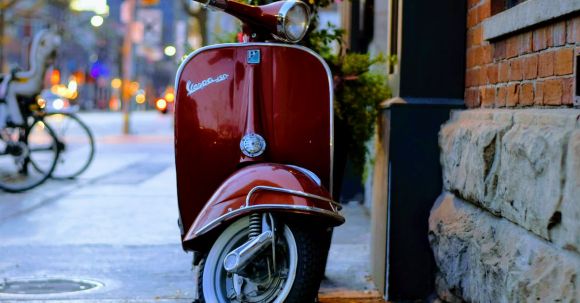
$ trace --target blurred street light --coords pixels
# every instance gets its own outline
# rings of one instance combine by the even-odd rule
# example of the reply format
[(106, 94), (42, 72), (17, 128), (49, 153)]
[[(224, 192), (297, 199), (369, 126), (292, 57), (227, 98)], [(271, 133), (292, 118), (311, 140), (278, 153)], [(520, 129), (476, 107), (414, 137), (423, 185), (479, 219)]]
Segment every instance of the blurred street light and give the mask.
[(146, 97), (144, 93), (140, 93), (136, 95), (135, 99), (136, 103), (141, 104), (145, 103), (146, 99)]
[(166, 56), (171, 57), (175, 55), (176, 53), (176, 48), (173, 46), (167, 46), (166, 48), (165, 46), (164, 52)]
[(109, 7), (106, 0), (72, 0), (70, 4), (70, 8), (75, 11), (92, 11), (100, 15), (105, 15), (109, 13)]
[(115, 79), (112, 79), (111, 83), (111, 87), (115, 89), (119, 89), (120, 88), (122, 84), (122, 80), (118, 78), (113, 78)]
[(162, 113), (166, 113), (167, 111), (167, 101), (161, 98), (155, 102), (155, 104), (156, 108)]
[(95, 27), (100, 27), (104, 22), (104, 20), (102, 16), (96, 15), (92, 17), (90, 21), (92, 26)]
[(165, 98), (168, 103), (169, 102), (173, 102), (175, 99), (175, 97), (173, 93), (169, 92), (165, 95)]
[(140, 87), (140, 84), (138, 82), (134, 81), (130, 83), (129, 88), (130, 94), (133, 95), (137, 93)]

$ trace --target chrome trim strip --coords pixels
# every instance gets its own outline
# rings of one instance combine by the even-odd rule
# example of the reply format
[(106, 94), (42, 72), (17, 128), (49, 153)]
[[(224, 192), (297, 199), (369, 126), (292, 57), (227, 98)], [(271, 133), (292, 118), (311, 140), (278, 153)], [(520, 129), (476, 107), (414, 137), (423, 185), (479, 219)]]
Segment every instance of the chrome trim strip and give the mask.
[(321, 180), (320, 179), (316, 174), (309, 170), (305, 168), (299, 166), (293, 165), (288, 165), (287, 163), (287, 166), (299, 171), (313, 179), (319, 186), (322, 186)]
[(338, 203), (330, 199), (321, 196), (308, 193), (301, 191), (294, 190), (277, 187), (267, 186), (256, 186), (249, 191), (246, 197), (245, 202), (245, 208), (250, 207), (250, 202), (252, 195), (256, 192), (261, 190), (266, 191), (271, 191), (280, 192), (292, 195), (298, 196), (315, 199), (327, 202), (330, 204), (331, 209), (335, 212), (337, 212), (342, 209), (342, 206)]
[(242, 208), (232, 211), (219, 217), (215, 219), (198, 230), (194, 235), (195, 238), (206, 233), (230, 218), (234, 217), (240, 213), (256, 211), (257, 210), (294, 210), (310, 212), (319, 214), (330, 217), (339, 221), (343, 223), (346, 219), (338, 213), (315, 207), (296, 205), (267, 204), (266, 204), (261, 204)]
[(329, 115), (330, 125), (330, 168), (329, 185), (330, 193), (333, 194), (333, 178), (334, 146), (334, 108), (333, 104), (334, 96), (334, 92), (333, 77), (330, 69), (328, 65), (320, 55), (308, 48), (298, 45), (293, 45), (278, 43), (269, 43), (253, 42), (251, 43), (229, 43), (206, 46), (198, 49), (189, 54), (181, 63), (177, 71), (174, 86), (174, 91), (177, 96), (178, 90), (179, 80), (184, 69), (188, 62), (196, 55), (203, 51), (227, 47), (248, 46), (276, 46), (294, 48), (305, 51), (317, 58), (322, 64), (327, 72), (329, 87), (330, 117)]

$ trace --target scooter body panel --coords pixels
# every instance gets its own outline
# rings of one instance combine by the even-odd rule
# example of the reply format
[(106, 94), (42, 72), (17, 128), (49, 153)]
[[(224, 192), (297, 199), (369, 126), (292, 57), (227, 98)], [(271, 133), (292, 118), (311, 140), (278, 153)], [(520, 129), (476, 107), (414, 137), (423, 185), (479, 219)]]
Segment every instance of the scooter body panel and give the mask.
[[(181, 223), (186, 231), (190, 230), (197, 217), (210, 221), (218, 218), (229, 208), (240, 207), (239, 202), (256, 184), (286, 186), (330, 198), (327, 193), (332, 190), (332, 78), (328, 67), (320, 57), (304, 47), (283, 44), (261, 43), (242, 43), (207, 47), (194, 52), (182, 64), (176, 76), (175, 144), (178, 196)], [(257, 163), (277, 163), (297, 165), (313, 172), (320, 180), (320, 184), (309, 180), (314, 186), (309, 185), (303, 174), (273, 166), (257, 169), (261, 172), (230, 178), (245, 167), (260, 165)], [(244, 155), (240, 149), (240, 140), (247, 133), (257, 133), (265, 139), (266, 148), (262, 155), (252, 158)], [(305, 197), (292, 197), (278, 193), (274, 203), (312, 205)], [(271, 179), (277, 175), (277, 170), (285, 171), (283, 181)], [(215, 197), (221, 195), (233, 197), (227, 203)], [(231, 180), (245, 184), (220, 187)], [(217, 189), (238, 190), (238, 194), (221, 192)], [(191, 239), (193, 234), (183, 232), (182, 237)], [(273, 194), (260, 193), (265, 196)]]
[(320, 180), (307, 171), (300, 167), (270, 163), (261, 163), (245, 167), (235, 172), (220, 186), (202, 210), (184, 238), (185, 242), (192, 241), (222, 224), (235, 219), (250, 212), (266, 209), (272, 212), (288, 212), (323, 217), (332, 226), (343, 224), (344, 218), (335, 213), (340, 206), (331, 201), (330, 193), (321, 186)]

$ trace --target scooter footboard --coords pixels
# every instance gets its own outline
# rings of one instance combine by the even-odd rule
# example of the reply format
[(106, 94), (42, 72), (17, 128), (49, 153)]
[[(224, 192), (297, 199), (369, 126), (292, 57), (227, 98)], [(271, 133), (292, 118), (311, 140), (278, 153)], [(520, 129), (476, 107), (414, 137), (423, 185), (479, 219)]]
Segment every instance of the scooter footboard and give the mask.
[(267, 212), (291, 216), (300, 216), (312, 219), (329, 226), (339, 226), (346, 220), (339, 212), (341, 205), (332, 200), (330, 194), (321, 185), (315, 176), (305, 169), (288, 165), (262, 163), (244, 168), (233, 174), (223, 183), (203, 209), (183, 239), (185, 248), (197, 248), (198, 241), (207, 242), (206, 235), (212, 234), (212, 231), (220, 229), (239, 218), (257, 212)]

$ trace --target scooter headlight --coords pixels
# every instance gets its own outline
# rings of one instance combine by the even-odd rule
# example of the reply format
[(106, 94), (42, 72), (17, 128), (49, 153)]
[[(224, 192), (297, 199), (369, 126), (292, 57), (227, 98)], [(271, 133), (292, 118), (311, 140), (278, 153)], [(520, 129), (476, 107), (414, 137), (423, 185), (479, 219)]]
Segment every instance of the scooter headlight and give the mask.
[(307, 31), (310, 23), (310, 11), (308, 5), (300, 1), (287, 1), (280, 10), (278, 16), (277, 38), (281, 40), (294, 43), (299, 41), (303, 38)]

